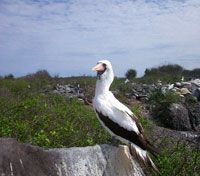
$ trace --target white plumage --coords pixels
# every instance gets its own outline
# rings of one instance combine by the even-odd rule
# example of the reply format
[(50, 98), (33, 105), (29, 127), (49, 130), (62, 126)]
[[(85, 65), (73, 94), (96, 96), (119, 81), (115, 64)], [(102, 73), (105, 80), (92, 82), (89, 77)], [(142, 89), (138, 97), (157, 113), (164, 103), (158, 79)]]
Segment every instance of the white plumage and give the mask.
[(110, 86), (114, 79), (114, 75), (111, 63), (107, 60), (102, 60), (97, 63), (97, 65), (92, 69), (97, 72), (97, 76), (98, 78), (96, 84), (95, 96), (93, 100), (93, 106), (98, 118), (102, 125), (110, 134), (118, 139), (123, 142), (130, 145), (139, 158), (146, 164), (147, 163), (152, 166), (154, 170), (158, 170), (157, 169), (154, 164), (148, 155), (146, 149), (151, 150), (149, 151), (154, 152), (153, 148), (149, 142), (145, 137), (143, 133), (143, 130), (137, 118), (128, 107), (127, 107), (116, 99), (110, 90), (109, 91)]
[(136, 125), (135, 121), (133, 121), (130, 115), (133, 115), (133, 113), (124, 105), (117, 100), (112, 93), (112, 92), (108, 91), (110, 92), (106, 92), (103, 94), (97, 95), (93, 100), (93, 105), (95, 109), (99, 112), (101, 112), (104, 116), (108, 116), (111, 120), (119, 124), (123, 127), (130, 131), (135, 131), (138, 135), (139, 131), (138, 128)]

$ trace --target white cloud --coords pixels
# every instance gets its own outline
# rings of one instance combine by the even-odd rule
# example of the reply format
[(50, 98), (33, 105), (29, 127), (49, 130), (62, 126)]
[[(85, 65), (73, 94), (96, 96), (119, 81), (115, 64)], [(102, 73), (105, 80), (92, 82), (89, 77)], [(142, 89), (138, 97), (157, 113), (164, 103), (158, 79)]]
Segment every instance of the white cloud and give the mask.
[(76, 75), (85, 73), (90, 74), (90, 67), (99, 59), (104, 58), (108, 58), (112, 61), (115, 68), (115, 72), (119, 75), (123, 75), (127, 68), (131, 66), (135, 67), (140, 73), (147, 67), (153, 66), (165, 62), (172, 62), (181, 64), (190, 68), (200, 66), (200, 61), (194, 60), (200, 57), (200, 36), (199, 32), (200, 28), (200, 1), (196, 0), (175, 1), (175, 0), (162, 1), (144, 0), (102, 0), (98, 1), (90, 0), (62, 1), (30, 1), (17, 0), (8, 2), (4, 1), (0, 2), (0, 74), (13, 72), (19, 75), (25, 73), (34, 71), (40, 68), (45, 68), (49, 70), (53, 73), (58, 73), (62, 75)]

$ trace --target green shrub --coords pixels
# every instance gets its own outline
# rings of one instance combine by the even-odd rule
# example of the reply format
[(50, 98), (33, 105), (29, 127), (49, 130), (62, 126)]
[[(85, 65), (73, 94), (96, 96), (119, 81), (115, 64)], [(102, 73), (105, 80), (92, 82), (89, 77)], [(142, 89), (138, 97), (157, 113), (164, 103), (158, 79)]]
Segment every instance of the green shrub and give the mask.
[(175, 64), (170, 64), (166, 65), (163, 65), (158, 67), (147, 69), (146, 68), (144, 76), (140, 79), (142, 82), (149, 83), (155, 83), (155, 81), (160, 80), (167, 83), (172, 82), (180, 81), (181, 79), (184, 68), (179, 65)]
[(156, 158), (154, 160), (155, 163), (159, 169), (162, 176), (199, 176), (200, 166), (200, 151), (196, 149), (192, 149), (188, 148), (187, 147), (180, 144), (179, 144), (173, 148), (162, 151), (160, 155)]
[(192, 70), (187, 70), (186, 68), (183, 72), (183, 76), (187, 79), (195, 78), (199, 78), (200, 76), (200, 68), (196, 68)]
[(173, 125), (171, 124), (170, 113), (170, 109), (169, 111), (170, 106), (172, 103), (176, 103), (180, 101), (180, 96), (173, 92), (167, 91), (169, 92), (164, 93), (160, 90), (156, 90), (150, 94), (149, 102), (151, 105), (151, 111), (154, 117), (161, 125), (169, 128), (173, 128)]
[(5, 79), (14, 79), (14, 75), (12, 74), (7, 74), (9, 75), (5, 75), (4, 78)]
[(37, 92), (42, 90), (42, 91), (50, 89), (52, 89), (55, 84), (56, 84), (54, 80), (53, 80), (51, 76), (48, 72), (49, 71), (43, 70), (39, 70), (35, 73), (31, 74), (29, 74), (21, 78), (22, 79), (28, 82), (29, 86), (29, 88), (32, 92), (33, 91)]
[(25, 81), (21, 79), (4, 79), (0, 80), (0, 87), (3, 93), (3, 89), (5, 92), (5, 90), (10, 93), (14, 95), (18, 95), (22, 94), (28, 90), (28, 82)]
[(62, 147), (83, 146), (92, 145), (98, 143), (104, 143), (109, 141), (110, 137), (107, 133), (101, 126), (97, 119), (95, 114), (92, 109), (91, 109), (75, 99), (67, 99), (62, 97), (58, 95), (53, 95), (31, 94), (28, 96), (23, 98), (19, 98), (15, 99), (14, 96), (12, 101), (7, 101), (7, 99), (3, 97), (0, 98), (0, 107), (3, 111), (0, 112), (0, 137), (14, 137), (18, 139), (23, 142), (29, 142), (33, 144), (48, 148), (49, 147)]
[(128, 79), (134, 79), (137, 75), (137, 71), (134, 69), (130, 69), (126, 71), (128, 72), (125, 73), (125, 77)]
[(126, 93), (130, 93), (132, 89), (132, 87), (131, 83), (126, 83), (128, 84), (121, 84), (118, 86), (118, 90), (119, 90), (121, 94), (125, 95)]

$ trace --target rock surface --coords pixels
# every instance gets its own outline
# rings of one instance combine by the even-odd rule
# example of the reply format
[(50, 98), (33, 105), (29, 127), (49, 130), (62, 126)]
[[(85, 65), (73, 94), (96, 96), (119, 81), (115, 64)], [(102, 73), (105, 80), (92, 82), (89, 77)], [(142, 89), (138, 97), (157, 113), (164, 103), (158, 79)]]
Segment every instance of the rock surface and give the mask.
[(175, 129), (181, 131), (183, 131), (192, 130), (191, 123), (190, 125), (190, 120), (189, 116), (188, 111), (182, 104), (177, 104), (175, 103), (170, 106), (170, 114), (171, 122), (174, 130)]
[(143, 170), (135, 160), (130, 156), (128, 148), (124, 146), (116, 147), (108, 145), (100, 145), (85, 147), (77, 147), (69, 148), (53, 149), (45, 150), (39, 147), (33, 146), (28, 144), (24, 144), (20, 143), (14, 139), (10, 138), (0, 138), (0, 175), (3, 176), (69, 176), (144, 176)]
[(198, 132), (182, 131), (178, 131), (165, 128), (157, 126), (154, 125), (151, 132), (151, 141), (154, 145), (155, 147), (164, 149), (173, 148), (173, 147), (178, 145), (181, 144), (189, 148), (191, 148), (200, 149), (200, 135)]

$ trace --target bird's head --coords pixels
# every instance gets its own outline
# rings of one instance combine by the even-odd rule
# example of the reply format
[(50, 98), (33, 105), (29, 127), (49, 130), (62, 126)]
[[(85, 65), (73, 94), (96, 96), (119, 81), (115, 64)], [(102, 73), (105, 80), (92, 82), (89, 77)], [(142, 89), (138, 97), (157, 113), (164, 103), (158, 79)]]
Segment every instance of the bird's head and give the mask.
[(93, 67), (92, 70), (97, 72), (97, 76), (99, 80), (108, 79), (113, 79), (114, 75), (113, 77), (113, 71), (112, 66), (110, 62), (111, 61), (105, 60), (101, 60), (97, 62), (96, 66)]

